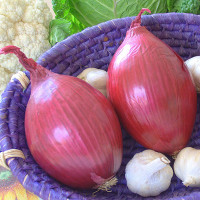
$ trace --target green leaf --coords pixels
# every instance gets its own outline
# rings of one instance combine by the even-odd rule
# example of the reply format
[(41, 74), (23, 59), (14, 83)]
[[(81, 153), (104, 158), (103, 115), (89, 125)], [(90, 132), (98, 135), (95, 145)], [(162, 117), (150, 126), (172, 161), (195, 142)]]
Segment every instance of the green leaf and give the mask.
[(167, 0), (167, 7), (169, 12), (172, 12), (174, 5), (174, 4), (176, 0)]
[(152, 13), (180, 12), (185, 12), (189, 13), (200, 14), (200, 0), (138, 0), (77, 0), (52, 0), (53, 7), (56, 17), (55, 21), (53, 20), (50, 25), (50, 41), (52, 45), (64, 39), (70, 35), (81, 31), (85, 28), (91, 26), (113, 19), (139, 15), (138, 14), (142, 8), (149, 8)]
[(141, 1), (135, 0), (83, 0), (67, 0), (69, 1), (70, 13), (72, 13), (80, 22), (86, 26), (92, 26), (98, 24), (102, 22), (116, 18), (121, 18), (129, 16), (136, 16), (142, 8), (148, 8), (150, 9), (152, 13), (162, 13), (167, 12), (167, 1), (163, 0), (139, 0)]
[(60, 19), (61, 18), (65, 19), (69, 14), (70, 16), (69, 9), (69, 4), (68, 0), (52, 0), (53, 9), (56, 16), (56, 19)]
[(77, 33), (78, 32), (84, 29), (85, 27), (80, 21), (73, 16), (73, 14), (71, 14), (69, 3), (69, 0), (52, 0), (53, 9), (54, 11), (56, 16), (54, 17), (57, 19), (65, 19), (72, 23), (71, 24), (70, 30), (71, 34)]
[(189, 13), (198, 14), (200, 14), (200, 0), (176, 0), (175, 4), (174, 2), (173, 12)]
[(49, 37), (50, 43), (52, 46), (68, 37), (70, 34), (71, 36), (70, 26), (71, 28), (71, 22), (67, 20), (63, 19), (55, 19), (50, 22), (50, 39)]

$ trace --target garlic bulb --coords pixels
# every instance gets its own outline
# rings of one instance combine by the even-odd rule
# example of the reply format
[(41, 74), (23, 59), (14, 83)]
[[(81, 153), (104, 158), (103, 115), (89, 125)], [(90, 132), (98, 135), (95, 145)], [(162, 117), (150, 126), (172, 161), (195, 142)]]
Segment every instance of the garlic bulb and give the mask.
[(182, 180), (184, 185), (186, 186), (195, 187), (200, 187), (200, 150), (192, 148), (193, 147), (187, 147), (183, 149), (182, 149), (177, 156), (177, 157), (174, 164), (174, 170), (177, 177)]
[(200, 56), (196, 56), (194, 57), (193, 57), (189, 59), (186, 61), (185, 62), (186, 65), (191, 75), (195, 85), (197, 92), (200, 92)]
[(170, 185), (172, 176), (173, 176), (173, 171), (170, 165), (169, 164), (170, 162), (167, 157), (160, 153), (156, 152), (152, 150), (146, 150), (142, 152), (135, 154), (135, 155), (129, 162), (126, 167), (125, 174), (126, 179), (129, 190), (140, 195), (144, 197), (152, 196), (156, 196), (160, 194), (162, 192), (166, 190), (167, 190)]
[(103, 95), (107, 97), (106, 86), (107, 77), (107, 73), (106, 71), (94, 68), (89, 68), (85, 69), (82, 73), (80, 73), (77, 77), (85, 81), (91, 85), (95, 88), (99, 90)]

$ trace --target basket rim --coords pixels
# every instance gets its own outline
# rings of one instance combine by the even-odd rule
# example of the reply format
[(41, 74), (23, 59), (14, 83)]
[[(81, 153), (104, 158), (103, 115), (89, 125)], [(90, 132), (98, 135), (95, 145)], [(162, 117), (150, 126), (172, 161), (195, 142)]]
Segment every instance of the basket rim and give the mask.
[[(48, 55), (54, 54), (55, 51), (59, 49), (60, 45), (64, 44), (63, 43), (63, 42), (68, 43), (72, 43), (75, 45), (73, 46), (69, 45), (69, 47), (65, 44), (66, 48), (72, 48), (75, 46), (77, 41), (74, 40), (74, 38), (78, 37), (79, 39), (80, 35), (84, 35), (88, 40), (90, 38), (90, 34), (91, 32), (95, 35), (94, 33), (98, 34), (101, 29), (106, 32), (109, 32), (109, 30), (104, 30), (108, 27), (111, 27), (118, 28), (117, 24), (122, 21), (125, 20), (130, 23), (127, 23), (126, 26), (127, 30), (132, 20), (134, 20), (136, 16), (131, 16), (133, 17), (128, 17), (112, 19), (98, 24), (91, 27), (88, 27), (83, 30), (82, 31), (69, 36), (65, 39), (63, 41), (59, 42), (52, 47), (44, 53), (38, 58), (37, 62), (42, 62), (45, 58), (46, 54), (50, 54)], [(187, 25), (189, 22), (187, 21), (193, 22), (195, 25), (198, 20), (200, 25), (200, 15), (189, 13), (181, 13), (171, 12), (167, 13), (157, 13), (149, 15), (144, 15), (140, 16), (142, 17), (141, 21), (143, 26), (143, 20), (147, 20), (149, 18), (153, 18), (156, 22), (159, 17), (163, 21), (164, 21), (169, 18), (174, 20), (173, 23), (179, 20), (179, 17), (184, 17), (184, 19)]]

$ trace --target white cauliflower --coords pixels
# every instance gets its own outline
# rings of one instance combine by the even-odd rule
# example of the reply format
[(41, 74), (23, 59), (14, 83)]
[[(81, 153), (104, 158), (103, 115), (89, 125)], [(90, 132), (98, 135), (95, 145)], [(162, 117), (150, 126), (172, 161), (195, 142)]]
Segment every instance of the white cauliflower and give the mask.
[[(20, 47), (23, 52), (29, 57), (37, 60), (39, 56), (51, 47), (49, 40), (49, 24), (52, 19), (52, 15), (48, 6), (43, 0), (0, 0), (0, 48), (9, 45), (14, 45)], [(8, 55), (0, 55), (0, 94), (2, 93), (10, 79), (12, 75), (16, 73), (20, 70), (25, 70), (22, 66), (15, 55), (10, 54)]]

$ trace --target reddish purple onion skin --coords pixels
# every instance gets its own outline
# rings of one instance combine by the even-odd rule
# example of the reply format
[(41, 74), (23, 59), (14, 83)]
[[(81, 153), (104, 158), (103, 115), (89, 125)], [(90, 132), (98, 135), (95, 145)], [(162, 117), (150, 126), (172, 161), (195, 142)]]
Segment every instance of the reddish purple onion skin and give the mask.
[(56, 74), (44, 68), (36, 63), (31, 59), (27, 59), (25, 55), (18, 48), (11, 46), (1, 48), (0, 53), (15, 53), (24, 67), (31, 73), (31, 95), (26, 109), (25, 118), (25, 129), (27, 142), (30, 150), (37, 163), (50, 175), (61, 182), (71, 187), (84, 189), (93, 187), (102, 184), (108, 179), (114, 176), (120, 167), (122, 160), (122, 136), (120, 124), (117, 116), (111, 104), (101, 93), (85, 82), (75, 77)]
[(146, 147), (162, 153), (173, 154), (185, 147), (191, 135), (195, 121), (197, 106), (197, 96), (194, 85), (192, 81), (189, 73), (183, 61), (173, 50), (151, 33), (144, 27), (140, 26), (141, 16), (145, 9), (143, 9), (138, 16), (132, 23), (130, 28), (127, 32), (125, 39), (114, 55), (108, 69), (108, 80), (107, 85), (108, 97), (116, 110), (123, 125), (129, 133), (137, 142)]

